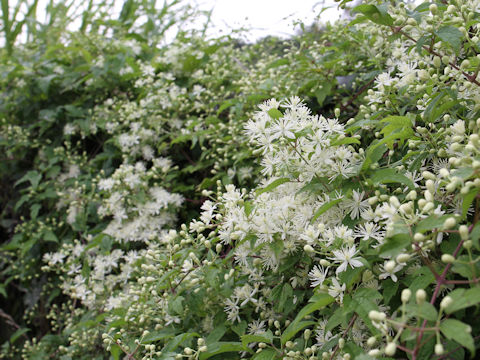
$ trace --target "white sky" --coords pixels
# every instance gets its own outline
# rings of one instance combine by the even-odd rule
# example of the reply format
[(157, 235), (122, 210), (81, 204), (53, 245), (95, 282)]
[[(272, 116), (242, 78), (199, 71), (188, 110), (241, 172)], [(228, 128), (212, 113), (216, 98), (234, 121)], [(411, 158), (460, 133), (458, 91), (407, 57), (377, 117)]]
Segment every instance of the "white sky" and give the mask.
[[(274, 35), (282, 37), (287, 37), (294, 34), (299, 27), (293, 24), (299, 20), (309, 26), (317, 17), (321, 23), (332, 22), (338, 18), (341, 13), (337, 8), (337, 4), (332, 0), (185, 0), (193, 5), (197, 5), (202, 10), (213, 10), (208, 35), (215, 36), (229, 34), (233, 29), (246, 28), (250, 29), (249, 34), (244, 34), (243, 38), (248, 41), (253, 41), (268, 35)], [(45, 16), (45, 7), (50, 0), (39, 0), (37, 11), (38, 18), (42, 21)], [(10, 12), (18, 2), (14, 0), (10, 2)], [(118, 12), (120, 12), (123, 0), (115, 1), (119, 5)], [(82, 0), (76, 0), (74, 4), (83, 6)], [(79, 20), (72, 23), (74, 29), (76, 24)], [(191, 28), (195, 28), (197, 24), (193, 23)], [(157, 1), (161, 5), (162, 1)], [(324, 8), (328, 9), (322, 12)]]
[(323, 12), (320, 16), (321, 23), (332, 22), (338, 18), (340, 14), (334, 1), (330, 0), (318, 1), (320, 0), (196, 0), (202, 10), (213, 9), (212, 20), (215, 30), (220, 31), (229, 32), (229, 29), (244, 27), (251, 29), (249, 38), (252, 40), (269, 35), (275, 35), (285, 37), (293, 34), (298, 27), (294, 27), (294, 21), (299, 20), (303, 21), (305, 24), (310, 25), (320, 13), (323, 8), (329, 7), (329, 9)]

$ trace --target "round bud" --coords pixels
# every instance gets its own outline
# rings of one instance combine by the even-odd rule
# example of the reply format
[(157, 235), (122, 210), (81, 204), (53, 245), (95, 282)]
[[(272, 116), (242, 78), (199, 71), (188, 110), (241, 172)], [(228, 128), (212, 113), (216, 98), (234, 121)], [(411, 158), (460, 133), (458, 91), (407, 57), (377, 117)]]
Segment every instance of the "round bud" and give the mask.
[(410, 289), (404, 289), (401, 294), (401, 300), (403, 303), (407, 303), (410, 300), (412, 293)]
[(389, 272), (387, 273), (392, 273), (394, 271), (396, 264), (394, 260), (389, 260), (391, 261), (387, 261), (384, 266), (385, 271)]
[(455, 260), (455, 259), (452, 255), (448, 254), (443, 254), (441, 257), (442, 262), (449, 264), (453, 263)]
[(446, 219), (443, 225), (444, 225), (444, 229), (450, 229), (454, 227), (455, 227), (456, 223), (456, 219), (454, 217), (450, 217)]
[(444, 351), (444, 348), (442, 344), (438, 343), (437, 345), (436, 343), (434, 350), (436, 355), (441, 356), (439, 355), (443, 355)]
[(416, 293), (416, 300), (417, 304), (421, 305), (422, 304), (425, 302), (427, 294), (426, 294), (425, 290), (421, 289), (418, 289)]
[(369, 337), (367, 341), (367, 345), (370, 346), (371, 346), (375, 345), (376, 341), (376, 339), (373, 335), (372, 337)]
[(387, 344), (384, 351), (386, 356), (393, 356), (395, 354), (396, 350), (396, 344), (392, 342), (391, 342)]
[(440, 304), (440, 308), (443, 309), (447, 308), (448, 307), (453, 303), (453, 299), (449, 296), (447, 296), (443, 298)]

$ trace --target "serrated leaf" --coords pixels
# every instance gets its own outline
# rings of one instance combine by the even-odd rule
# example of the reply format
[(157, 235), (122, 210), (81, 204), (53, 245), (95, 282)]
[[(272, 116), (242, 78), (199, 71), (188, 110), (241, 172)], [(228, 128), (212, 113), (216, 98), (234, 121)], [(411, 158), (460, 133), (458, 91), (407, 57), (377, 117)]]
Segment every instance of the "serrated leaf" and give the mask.
[(458, 320), (454, 319), (445, 319), (440, 325), (440, 329), (447, 339), (453, 340), (465, 347), (472, 353), (473, 357), (475, 353), (475, 348), (474, 341), (471, 334), (471, 327), (468, 325)]
[(277, 187), (283, 184), (291, 181), (291, 179), (287, 178), (280, 178), (275, 180), (269, 184), (264, 188), (258, 189), (256, 192), (257, 195), (260, 195), (266, 192), (272, 191), (273, 190)]
[(406, 308), (409, 313), (415, 317), (425, 319), (431, 321), (436, 321), (438, 317), (438, 313), (434, 306), (429, 303), (426, 302), (421, 305), (416, 304), (414, 303), (410, 303), (406, 305)]
[(455, 52), (459, 52), (462, 42), (462, 40), (464, 37), (463, 33), (457, 28), (453, 26), (449, 25), (442, 27), (435, 32), (436, 35), (444, 42), (448, 43), (455, 51)]
[(468, 289), (456, 289), (448, 294), (453, 300), (450, 306), (445, 309), (446, 314), (450, 314), (457, 311), (480, 303), (480, 287)]

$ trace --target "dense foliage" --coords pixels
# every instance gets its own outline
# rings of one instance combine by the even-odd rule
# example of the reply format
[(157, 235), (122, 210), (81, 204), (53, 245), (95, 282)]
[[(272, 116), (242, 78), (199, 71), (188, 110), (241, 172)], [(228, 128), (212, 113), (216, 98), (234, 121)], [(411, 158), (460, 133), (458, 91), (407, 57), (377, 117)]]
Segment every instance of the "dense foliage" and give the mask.
[[(479, 343), (480, 277), (480, 76), (480, 0), (461, 0), (415, 5), (399, 2), (366, 1), (352, 9), (352, 18), (284, 41), (270, 37), (249, 45), (229, 36), (205, 40), (205, 28), (184, 32), (181, 25), (204, 15), (177, 0), (166, 2), (158, 9), (155, 1), (124, 1), (120, 15), (112, 15), (113, 3), (90, 1), (80, 13), (72, 12), (73, 3), (50, 4), (47, 23), (32, 20), (38, 1), (20, 1), (17, 13), (2, 1), (4, 47), (0, 67), (0, 187), (1, 191), (0, 298), (0, 357), (34, 359), (314, 359), (429, 358), (460, 359), (474, 357)], [(67, 30), (76, 15), (81, 19), (79, 30)], [(177, 29), (173, 42), (165, 42), (167, 32)]]

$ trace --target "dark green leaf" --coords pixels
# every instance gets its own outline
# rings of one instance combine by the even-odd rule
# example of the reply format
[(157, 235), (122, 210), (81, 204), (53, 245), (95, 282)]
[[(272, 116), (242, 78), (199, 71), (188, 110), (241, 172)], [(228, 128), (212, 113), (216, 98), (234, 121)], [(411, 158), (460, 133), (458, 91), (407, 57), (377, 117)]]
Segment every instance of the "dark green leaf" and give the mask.
[(435, 33), (443, 42), (447, 43), (458, 53), (460, 49), (464, 36), (462, 32), (456, 27), (449, 25), (442, 27), (435, 32)]
[(454, 319), (445, 319), (440, 325), (440, 329), (447, 339), (451, 339), (455, 341), (468, 349), (472, 354), (473, 357), (475, 353), (475, 348), (474, 341), (471, 334), (471, 327), (468, 325), (458, 320)]

